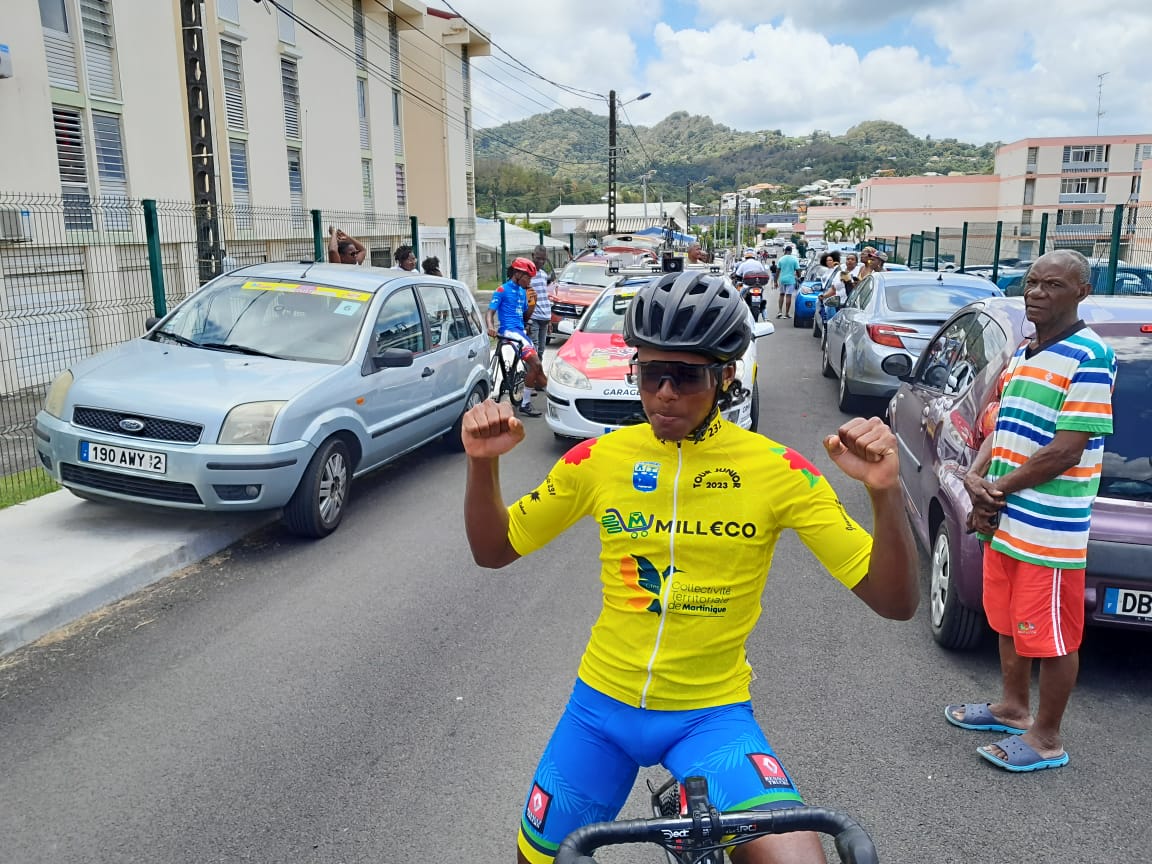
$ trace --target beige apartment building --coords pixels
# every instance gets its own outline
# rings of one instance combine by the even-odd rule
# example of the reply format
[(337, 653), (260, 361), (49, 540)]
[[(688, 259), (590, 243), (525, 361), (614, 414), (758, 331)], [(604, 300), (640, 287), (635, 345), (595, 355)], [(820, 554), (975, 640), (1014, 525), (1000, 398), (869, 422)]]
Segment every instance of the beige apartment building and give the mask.
[(958, 229), (965, 223), (987, 226), (1000, 221), (1005, 225), (1001, 255), (1031, 259), (1038, 250), (1040, 227), (1044, 213), (1048, 215), (1048, 243), (1074, 247), (1089, 255), (1098, 255), (1108, 242), (1115, 205), (1126, 205), (1122, 236), (1122, 250), (1135, 243), (1137, 206), (1141, 203), (1142, 176), (1147, 160), (1152, 159), (1152, 134), (1023, 139), (998, 148), (992, 175), (875, 177), (862, 182), (858, 188), (858, 212), (872, 220), (876, 237), (902, 237), (936, 228)]
[[(421, 254), (439, 254), (446, 266), (448, 219), (461, 223), (457, 246), (460, 278), (475, 282), (470, 61), (489, 52), (489, 38), (456, 16), (412, 0), (0, 0), (0, 45), (7, 46), (0, 84), (0, 129), (4, 130), (0, 171), (0, 394), (43, 385), (70, 362), (140, 331), (139, 306), (152, 307), (142, 199), (159, 200), (164, 292), (175, 301), (224, 266), (314, 256), (311, 209), (366, 242), (374, 264), (391, 264), (391, 252), (410, 237), (409, 217), (420, 220)], [(215, 236), (208, 256), (194, 201), (202, 200), (205, 184), (215, 188)], [(186, 40), (201, 50), (200, 96), (188, 85)], [(194, 123), (196, 109), (207, 109), (209, 125)]]

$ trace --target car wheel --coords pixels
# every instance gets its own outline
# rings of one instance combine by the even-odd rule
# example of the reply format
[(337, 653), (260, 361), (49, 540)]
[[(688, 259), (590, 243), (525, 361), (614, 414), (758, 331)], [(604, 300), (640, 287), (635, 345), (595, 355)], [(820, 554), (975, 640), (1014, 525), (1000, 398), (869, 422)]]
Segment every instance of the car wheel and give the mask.
[(446, 436), (444, 441), (446, 448), (454, 452), (462, 452), (464, 448), (462, 437), (462, 424), (464, 414), (484, 400), (486, 393), (486, 389), (482, 383), (478, 383), (469, 393), (462, 412)]
[(337, 528), (344, 514), (351, 483), (351, 467), (348, 446), (338, 438), (329, 438), (314, 454), (295, 492), (284, 510), (283, 521), (290, 532), (299, 536), (317, 539), (325, 537)]
[(794, 315), (793, 320), (793, 324), (794, 328), (799, 328), (803, 326), (806, 320)]
[(818, 308), (812, 320), (812, 334), (813, 338), (820, 338), (822, 330), (821, 323), (821, 316), (819, 308)]
[(836, 372), (829, 360), (827, 350), (827, 342), (825, 337), (822, 343), (821, 349), (822, 353), (822, 357), (821, 372), (824, 377), (830, 379), (836, 377)]
[(751, 402), (750, 421), (749, 430), (753, 432), (758, 432), (758, 424), (760, 404), (760, 400), (757, 382), (753, 382)]
[(930, 571), (930, 623), (934, 640), (943, 647), (952, 650), (970, 650), (980, 642), (984, 634), (984, 621), (982, 611), (969, 609), (961, 604), (954, 589), (951, 566), (955, 556), (946, 521), (942, 521), (937, 531), (931, 554)]
[(848, 390), (848, 371), (846, 354), (842, 354), (838, 388), (838, 406), (839, 410), (845, 413), (852, 414), (856, 413), (859, 399)]

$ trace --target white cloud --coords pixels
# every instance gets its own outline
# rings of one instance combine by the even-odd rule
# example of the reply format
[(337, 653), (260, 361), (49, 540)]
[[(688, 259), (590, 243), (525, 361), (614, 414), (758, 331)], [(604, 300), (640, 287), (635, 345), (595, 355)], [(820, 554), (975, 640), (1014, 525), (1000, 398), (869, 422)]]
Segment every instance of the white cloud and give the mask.
[[(676, 29), (661, 20), (660, 0), (634, 0), (625, 15), (608, 0), (548, 3), (525, 16), (523, 3), (509, 0), (454, 0), (453, 5), (529, 66), (552, 79), (602, 93), (614, 88), (624, 98), (649, 90), (653, 97), (628, 107), (632, 121), (649, 125), (680, 109), (744, 130), (778, 128), (795, 135), (821, 128), (838, 134), (863, 119), (886, 119), (901, 123), (917, 134), (981, 142), (1096, 131), (1096, 74), (1105, 71), (1103, 134), (1138, 133), (1152, 129), (1152, 80), (1144, 73), (1152, 31), (1152, 17), (1129, 0), (953, 0), (880, 0), (866, 5), (853, 0), (813, 0), (805, 5), (775, 0), (697, 0), (693, 28)], [(512, 120), (545, 109), (524, 97), (550, 104), (581, 105), (602, 114), (606, 106), (565, 94), (537, 81), (547, 98), (522, 87), (518, 95), (479, 75), (474, 80), (479, 125), (491, 125), (493, 115)], [(856, 24), (866, 29), (848, 45), (827, 33), (849, 33)], [(477, 66), (505, 78), (506, 69), (490, 60), (477, 60)]]

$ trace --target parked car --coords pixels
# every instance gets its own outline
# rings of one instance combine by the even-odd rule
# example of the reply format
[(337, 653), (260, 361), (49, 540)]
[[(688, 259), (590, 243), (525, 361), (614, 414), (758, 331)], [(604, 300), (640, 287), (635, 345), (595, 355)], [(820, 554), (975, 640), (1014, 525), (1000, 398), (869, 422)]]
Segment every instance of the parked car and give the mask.
[[(839, 378), (838, 404), (841, 410), (850, 413), (856, 409), (861, 396), (889, 398), (896, 390), (900, 382), (881, 368), (884, 358), (893, 353), (905, 353), (915, 359), (941, 324), (957, 309), (975, 300), (1000, 294), (999, 289), (987, 280), (955, 273), (895, 272), (881, 271), (866, 277), (856, 288), (840, 311), (826, 322), (822, 366), (823, 376)], [(824, 303), (836, 309), (836, 297)]]
[(794, 327), (814, 327), (814, 319), (818, 317), (819, 307), (818, 299), (823, 290), (823, 280), (808, 280), (801, 283), (794, 298), (793, 315), (793, 321)]
[(222, 511), (282, 509), (287, 528), (306, 537), (323, 537), (337, 528), (344, 513), (351, 480), (447, 433), (447, 443), (458, 447), (462, 413), (486, 397), (489, 341), (470, 290), (462, 282), (395, 270), (310, 263), (272, 263), (243, 268), (206, 284), (149, 329), (148, 333), (81, 361), (55, 379), (35, 423), (36, 444), (42, 464), (56, 480), (82, 498), (139, 502), (173, 508)]
[[(1152, 296), (1152, 267), (1129, 265), (1118, 266), (1111, 286), (1107, 285), (1108, 264), (1092, 264), (1091, 269), (1091, 279), (1094, 295), (1099, 296), (1119, 295), (1124, 296)], [(1007, 276), (1002, 276), (996, 281), (1006, 296), (1022, 296), (1027, 270), (1022, 270)]]
[[(602, 293), (579, 323), (562, 322), (559, 326), (572, 332), (569, 338), (554, 354), (548, 374), (546, 422), (557, 437), (583, 439), (595, 437), (623, 426), (646, 422), (637, 387), (628, 381), (629, 366), (636, 349), (626, 346), (623, 339), (624, 312), (638, 288), (660, 274), (648, 276), (628, 276)], [(757, 428), (759, 409), (757, 385), (756, 339), (774, 333), (774, 326), (768, 322), (753, 322), (747, 312), (754, 338), (748, 350), (736, 363), (736, 380), (730, 389), (731, 402), (723, 411), (725, 418), (753, 431)]]
[(600, 253), (585, 255), (572, 261), (561, 270), (556, 281), (549, 286), (549, 295), (552, 305), (552, 321), (555, 326), (565, 320), (577, 322), (585, 311), (604, 289), (618, 279), (617, 274), (608, 271), (609, 257)]
[[(915, 366), (910, 359), (890, 358), (887, 367), (905, 377), (889, 406), (889, 420), (899, 440), (901, 486), (913, 531), (930, 556), (930, 617), (933, 636), (945, 648), (965, 649), (976, 645), (986, 628), (982, 604), (982, 552), (975, 536), (964, 533), (971, 504), (960, 477), (971, 465), (981, 444), (979, 418), (994, 395), (1002, 372), (1020, 342), (1034, 334), (1021, 298), (989, 298), (962, 308), (942, 326)], [(1115, 349), (1118, 370), (1113, 400), (1114, 433), (1106, 438), (1099, 494), (1092, 509), (1086, 578), (1086, 620), (1087, 624), (1152, 629), (1152, 518), (1152, 454), (1147, 419), (1152, 412), (1152, 301), (1117, 297), (1089, 298), (1080, 304), (1080, 316)]]

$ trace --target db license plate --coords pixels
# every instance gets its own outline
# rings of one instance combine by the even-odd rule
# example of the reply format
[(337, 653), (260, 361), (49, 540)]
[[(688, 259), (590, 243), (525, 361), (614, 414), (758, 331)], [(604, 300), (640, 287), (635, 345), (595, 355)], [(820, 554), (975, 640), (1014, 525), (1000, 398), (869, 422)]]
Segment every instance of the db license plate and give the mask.
[(166, 474), (166, 454), (82, 441), (80, 445), (79, 460), (85, 463), (132, 469), (158, 474)]
[(1104, 594), (1104, 613), (1113, 616), (1152, 620), (1152, 591), (1145, 591), (1115, 588), (1106, 588)]

